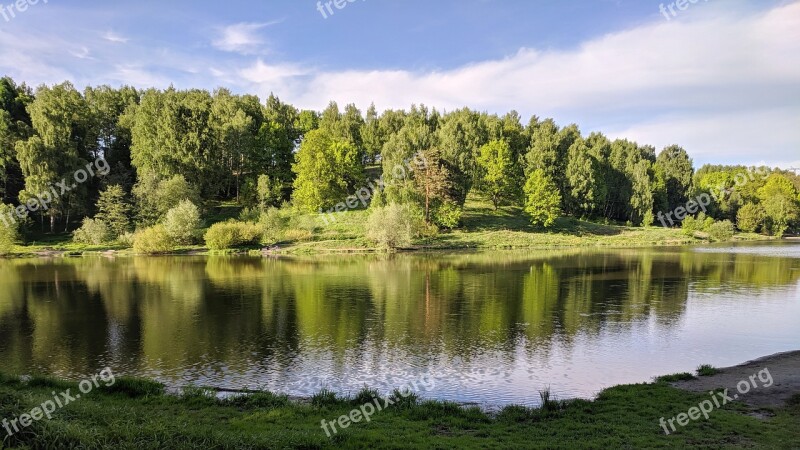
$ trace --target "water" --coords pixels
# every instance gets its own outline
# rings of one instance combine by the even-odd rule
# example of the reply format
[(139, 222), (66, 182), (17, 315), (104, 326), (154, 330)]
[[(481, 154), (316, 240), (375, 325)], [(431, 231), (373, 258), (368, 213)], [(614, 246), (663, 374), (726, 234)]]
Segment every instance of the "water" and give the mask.
[(366, 385), (386, 392), (417, 382), (420, 396), (495, 407), (513, 403), (536, 406), (540, 390), (549, 387), (558, 398), (591, 397), (603, 388), (622, 383), (645, 382), (655, 376), (695, 369), (701, 363), (724, 367), (800, 346), (800, 244), (775, 243), (731, 247), (501, 252), (478, 254), (431, 254), (271, 259), (244, 257), (61, 258), (53, 259), (0, 260), (0, 372), (45, 373), (77, 379), (109, 366), (118, 374), (155, 378), (174, 388), (193, 384), (232, 389), (265, 389), (307, 397), (323, 388), (351, 394)]

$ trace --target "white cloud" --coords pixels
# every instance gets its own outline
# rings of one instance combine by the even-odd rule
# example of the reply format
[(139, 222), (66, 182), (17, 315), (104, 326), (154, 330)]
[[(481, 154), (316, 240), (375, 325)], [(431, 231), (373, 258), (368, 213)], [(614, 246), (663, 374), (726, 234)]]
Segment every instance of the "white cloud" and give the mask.
[[(287, 98), (303, 107), (322, 109), (330, 99), (365, 106), (374, 101), (379, 108), (407, 107), (413, 102), (449, 109), (465, 106), (498, 113), (514, 109), (523, 113), (555, 117), (562, 122), (577, 121), (582, 126), (616, 135), (628, 136), (660, 147), (674, 143), (682, 144), (699, 160), (725, 161), (726, 156), (743, 161), (766, 157), (777, 161), (794, 159), (800, 142), (800, 1), (761, 14), (743, 17), (721, 5), (708, 4), (709, 9), (698, 21), (663, 20), (600, 37), (569, 51), (524, 49), (504, 59), (480, 62), (452, 70), (423, 72), (374, 70), (364, 71), (315, 72), (306, 83), (287, 83), (291, 73), (271, 76), (294, 89)], [(270, 84), (261, 82), (262, 96)], [(253, 77), (244, 76), (246, 83)]]
[(224, 27), (219, 30), (219, 36), (211, 44), (219, 50), (244, 54), (262, 53), (265, 42), (260, 32), (263, 28), (279, 23), (279, 21), (264, 23), (240, 23), (231, 25)]
[(102, 37), (106, 40), (115, 43), (120, 43), (124, 44), (128, 42), (129, 38), (124, 37), (115, 33), (111, 31), (105, 33)]

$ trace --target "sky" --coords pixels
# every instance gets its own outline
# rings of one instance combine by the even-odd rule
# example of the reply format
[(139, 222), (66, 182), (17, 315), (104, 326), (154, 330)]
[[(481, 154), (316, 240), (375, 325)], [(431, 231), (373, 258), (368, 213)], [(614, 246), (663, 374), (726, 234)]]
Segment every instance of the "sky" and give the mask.
[(221, 87), (266, 98), (271, 93), (298, 107), (321, 110), (333, 99), (341, 106), (352, 102), (364, 111), (373, 101), (379, 110), (422, 104), (447, 112), (464, 106), (501, 115), (514, 109), (524, 116), (553, 117), (561, 126), (576, 122), (585, 134), (598, 130), (613, 138), (627, 138), (659, 148), (678, 143), (690, 153), (697, 166), (707, 163), (800, 167), (800, 0), (687, 0), (682, 11), (674, 0), (375, 0), (334, 1), (301, 0), (147, 1), (30, 0), (24, 11), (16, 9), (11, 0), (0, 0), (0, 73), (32, 86), (70, 81), (79, 89), (92, 85), (215, 89)]

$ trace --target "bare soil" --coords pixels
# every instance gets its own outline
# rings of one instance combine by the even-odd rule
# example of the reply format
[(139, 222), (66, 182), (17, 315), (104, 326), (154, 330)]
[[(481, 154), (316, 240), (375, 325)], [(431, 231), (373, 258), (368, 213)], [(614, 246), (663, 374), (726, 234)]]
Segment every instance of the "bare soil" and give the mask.
[[(699, 377), (693, 380), (672, 383), (673, 386), (686, 390), (699, 393), (706, 392), (719, 388), (729, 388), (729, 396), (738, 395), (737, 400), (753, 407), (762, 408), (777, 408), (785, 406), (788, 400), (794, 396), (800, 394), (800, 351), (780, 353), (744, 363), (736, 366), (720, 369), (718, 373), (712, 376)], [(757, 374), (766, 369), (773, 380), (773, 384), (767, 388)], [(742, 381), (747, 381), (750, 385), (750, 391), (741, 395), (737, 389), (737, 384)], [(758, 387), (753, 389), (750, 377), (755, 375), (754, 382)], [(767, 372), (761, 375), (767, 380)]]

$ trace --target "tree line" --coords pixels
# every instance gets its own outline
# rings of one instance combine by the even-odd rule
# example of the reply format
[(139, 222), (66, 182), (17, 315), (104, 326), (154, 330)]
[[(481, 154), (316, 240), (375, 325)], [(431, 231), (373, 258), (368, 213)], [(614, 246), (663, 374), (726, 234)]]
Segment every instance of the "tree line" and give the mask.
[[(234, 200), (244, 206), (266, 208), (289, 202), (301, 211), (318, 212), (332, 207), (364, 185), (368, 172), (383, 168), (386, 188), (372, 199), (376, 206), (413, 203), (423, 209), (426, 222), (441, 228), (457, 227), (468, 195), (479, 195), (495, 207), (520, 206), (537, 226), (550, 226), (560, 215), (647, 227), (655, 222), (656, 214), (677, 209), (702, 192), (724, 186), (732, 192), (705, 212), (714, 219), (735, 221), (741, 229), (779, 234), (797, 228), (800, 178), (791, 172), (767, 168), (768, 176), (741, 187), (735, 183), (736, 174), (748, 168), (728, 166), (705, 166), (696, 171), (688, 152), (676, 144), (658, 151), (653, 147), (622, 139), (612, 140), (601, 133), (583, 134), (577, 125), (558, 126), (554, 120), (532, 117), (526, 124), (515, 110), (501, 116), (465, 108), (445, 113), (421, 105), (379, 113), (373, 104), (363, 113), (353, 104), (341, 108), (333, 101), (323, 112), (301, 110), (271, 95), (263, 104), (257, 96), (232, 94), (229, 90), (136, 89), (132, 87), (87, 87), (81, 93), (70, 82), (33, 89), (7, 77), (0, 80), (0, 204), (20, 205), (92, 161), (103, 157), (112, 169), (108, 177), (93, 179), (53, 201), (48, 210), (32, 213), (21, 230), (25, 233), (75, 230), (84, 218), (105, 214), (115, 216), (114, 234), (154, 225), (183, 200), (201, 206), (209, 201)], [(390, 169), (420, 154), (428, 164), (410, 177), (395, 178)]]

